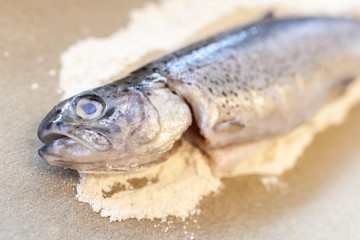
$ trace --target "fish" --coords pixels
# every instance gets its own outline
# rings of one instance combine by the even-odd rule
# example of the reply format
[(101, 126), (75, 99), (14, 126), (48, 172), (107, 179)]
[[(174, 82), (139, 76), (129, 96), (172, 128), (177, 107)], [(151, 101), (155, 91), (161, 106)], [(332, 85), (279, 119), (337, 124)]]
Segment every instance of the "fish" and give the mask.
[[(299, 18), (270, 19), (256, 22), (217, 34), (168, 54), (137, 69), (123, 78), (100, 87), (85, 91), (60, 102), (46, 116), (40, 124), (37, 135), (44, 144), (38, 151), (40, 156), (51, 165), (73, 169), (82, 172), (120, 172), (139, 171), (165, 161), (176, 151), (184, 139), (199, 147), (205, 152), (236, 147), (283, 135), (309, 121), (324, 105), (343, 92), (346, 88), (360, 73), (360, 21), (352, 18), (330, 17), (297, 17)], [(226, 159), (226, 150), (221, 153), (222, 159)]]

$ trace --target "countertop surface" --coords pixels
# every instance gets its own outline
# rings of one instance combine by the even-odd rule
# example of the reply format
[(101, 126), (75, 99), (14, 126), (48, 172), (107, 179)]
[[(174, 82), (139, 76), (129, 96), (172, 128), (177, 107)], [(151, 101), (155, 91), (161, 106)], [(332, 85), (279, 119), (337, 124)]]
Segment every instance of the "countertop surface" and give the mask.
[(325, 239), (360, 239), (360, 189), (358, 185), (360, 173), (360, 104), (353, 109), (348, 119), (343, 125), (331, 128), (317, 136), (314, 142), (305, 152), (294, 169), (287, 172), (281, 177), (282, 187), (274, 186), (269, 189), (262, 183), (263, 177), (255, 175), (237, 177), (223, 180), (225, 187), (218, 195), (207, 197), (200, 202), (201, 213), (183, 221), (177, 219), (169, 218), (167, 222), (143, 220), (131, 220), (110, 223), (108, 218), (104, 218), (93, 212), (88, 204), (78, 202), (75, 197), (78, 180), (77, 172), (49, 166), (37, 155), (37, 149), (42, 145), (36, 135), (37, 127), (44, 116), (59, 100), (61, 96), (57, 91), (60, 54), (69, 46), (79, 40), (90, 36), (105, 37), (127, 23), (128, 10), (143, 6), (144, 1), (96, 1), (92, 0), (68, 1), (9, 1), (1, 0), (0, 5), (0, 89), (1, 93), (0, 106), (0, 147), (0, 239), (108, 239), (116, 237), (122, 239)]

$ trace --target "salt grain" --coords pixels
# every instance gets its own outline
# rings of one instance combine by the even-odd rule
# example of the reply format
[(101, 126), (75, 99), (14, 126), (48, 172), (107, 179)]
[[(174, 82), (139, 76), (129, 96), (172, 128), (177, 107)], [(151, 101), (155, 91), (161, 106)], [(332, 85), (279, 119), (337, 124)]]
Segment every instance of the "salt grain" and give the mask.
[(31, 85), (31, 89), (35, 90), (39, 88), (39, 84), (37, 83), (32, 83)]
[(260, 180), (264, 187), (267, 192), (269, 192), (272, 190), (277, 189), (281, 190), (282, 193), (286, 193), (288, 187), (288, 183), (281, 180), (280, 177), (276, 176), (264, 176), (260, 178)]
[(42, 56), (38, 56), (40, 57), (37, 57), (36, 61), (39, 63), (43, 63), (44, 62), (44, 58)]
[(56, 70), (52, 69), (48, 71), (48, 74), (51, 76), (56, 76), (57, 74)]
[(3, 56), (7, 58), (10, 57), (11, 53), (10, 55), (10, 52), (6, 51), (4, 53), (3, 51)]

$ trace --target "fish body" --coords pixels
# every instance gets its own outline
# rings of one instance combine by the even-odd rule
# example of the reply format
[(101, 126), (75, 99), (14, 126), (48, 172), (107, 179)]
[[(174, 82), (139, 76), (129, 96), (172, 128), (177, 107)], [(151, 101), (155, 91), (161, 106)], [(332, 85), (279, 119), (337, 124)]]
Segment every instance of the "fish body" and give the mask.
[(297, 18), (262, 22), (219, 34), (169, 54), (131, 73), (126, 77), (101, 87), (81, 93), (58, 104), (47, 116), (39, 126), (38, 137), (46, 144), (39, 151), (40, 155), (51, 164), (75, 169), (81, 171), (127, 171), (138, 170), (163, 161), (175, 148), (176, 143), (183, 137), (185, 132), (197, 129), (203, 143), (198, 145), (208, 149), (217, 149), (231, 145), (252, 142), (284, 134), (307, 121), (326, 103), (348, 85), (356, 76), (360, 75), (360, 24), (359, 20), (340, 18)]

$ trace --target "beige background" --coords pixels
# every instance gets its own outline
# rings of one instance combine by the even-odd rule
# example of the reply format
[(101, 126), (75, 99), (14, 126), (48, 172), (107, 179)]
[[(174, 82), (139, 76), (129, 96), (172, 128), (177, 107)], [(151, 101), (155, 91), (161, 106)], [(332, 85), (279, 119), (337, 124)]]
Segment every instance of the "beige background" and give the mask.
[[(193, 217), (184, 222), (174, 219), (167, 230), (168, 224), (160, 221), (142, 221), (132, 220), (111, 223), (97, 213), (93, 213), (89, 205), (80, 203), (75, 198), (78, 176), (76, 172), (49, 166), (36, 154), (41, 144), (36, 135), (37, 126), (46, 113), (58, 102), (60, 95), (56, 93), (59, 78), (49, 75), (49, 70), (53, 69), (58, 72), (60, 54), (76, 41), (89, 36), (106, 36), (126, 23), (128, 10), (142, 5), (144, 1), (105, 1), (85, 0), (73, 2), (69, 0), (41, 1), (12, 1), (0, 0), (0, 140), (0, 239), (108, 239), (114, 237), (125, 239), (176, 239), (189, 238), (193, 232), (195, 239), (349, 239), (360, 238), (360, 189), (359, 185), (360, 165), (360, 150), (359, 146), (360, 134), (360, 106), (355, 108), (344, 125), (333, 128), (317, 136), (315, 143), (307, 150), (295, 168), (285, 174), (282, 178), (289, 186), (286, 192), (277, 189), (267, 192), (260, 181), (261, 176), (247, 176), (224, 180), (225, 187), (219, 195), (205, 198), (201, 203), (201, 214)], [(39, 83), (39, 89), (31, 90), (32, 83)], [(40, 56), (45, 60), (41, 64), (38, 60)]]

